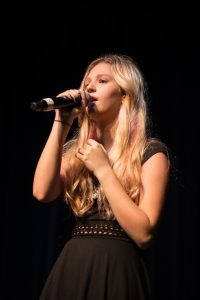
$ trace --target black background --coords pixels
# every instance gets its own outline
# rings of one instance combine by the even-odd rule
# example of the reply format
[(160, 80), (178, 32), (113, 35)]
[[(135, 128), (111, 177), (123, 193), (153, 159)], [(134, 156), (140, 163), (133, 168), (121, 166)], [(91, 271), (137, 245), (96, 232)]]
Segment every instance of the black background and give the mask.
[(199, 110), (198, 106), (199, 98), (199, 23), (198, 10), (191, 2), (186, 5), (163, 3), (154, 7), (144, 4), (140, 7), (133, 2), (116, 3), (112, 1), (104, 3), (67, 3), (62, 7), (58, 5), (30, 3), (21, 5), (9, 3), (1, 12), (1, 111), (2, 189), (1, 277), (0, 299), (5, 300), (37, 300), (45, 280), (70, 231), (70, 222), (67, 209), (61, 200), (48, 204), (39, 203), (32, 195), (32, 181), (36, 164), (51, 128), (53, 112), (37, 113), (30, 110), (31, 101), (55, 95), (68, 88), (78, 88), (88, 62), (102, 53), (115, 52), (130, 55), (137, 61), (141, 68), (147, 83), (154, 133), (169, 146), (172, 163), (172, 174), (163, 217), (157, 239), (147, 252), (154, 296), (154, 300), (197, 299), (198, 292), (199, 248), (199, 219), (198, 168)]

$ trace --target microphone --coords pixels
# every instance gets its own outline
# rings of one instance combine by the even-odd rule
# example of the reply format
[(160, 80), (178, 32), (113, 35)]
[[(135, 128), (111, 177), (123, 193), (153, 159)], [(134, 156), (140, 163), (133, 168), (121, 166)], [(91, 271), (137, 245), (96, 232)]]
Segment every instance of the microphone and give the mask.
[[(42, 98), (41, 100), (37, 101), (31, 103), (30, 108), (34, 111), (51, 111), (55, 109), (63, 108), (67, 108), (71, 109), (81, 107), (83, 104), (81, 95), (78, 96), (78, 97), (71, 99), (73, 98), (64, 97), (60, 97)], [(88, 105), (90, 101), (90, 97), (89, 93), (85, 93), (86, 97), (86, 106)]]

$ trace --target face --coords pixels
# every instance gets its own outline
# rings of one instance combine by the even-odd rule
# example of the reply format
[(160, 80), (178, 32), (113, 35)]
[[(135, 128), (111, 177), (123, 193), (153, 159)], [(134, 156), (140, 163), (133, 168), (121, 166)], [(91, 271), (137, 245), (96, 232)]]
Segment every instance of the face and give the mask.
[(122, 101), (124, 96), (123, 96), (119, 86), (114, 79), (111, 70), (110, 64), (102, 62), (95, 66), (89, 73), (84, 83), (84, 89), (90, 94), (91, 98), (91, 104), (87, 107), (86, 111), (90, 118), (95, 121), (105, 121), (112, 120), (117, 117)]

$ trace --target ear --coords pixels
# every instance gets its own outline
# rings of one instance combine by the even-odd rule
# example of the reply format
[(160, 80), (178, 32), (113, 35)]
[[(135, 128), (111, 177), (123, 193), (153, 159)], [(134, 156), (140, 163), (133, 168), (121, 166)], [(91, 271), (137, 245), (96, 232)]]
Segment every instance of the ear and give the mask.
[(121, 102), (122, 104), (124, 102), (126, 98), (126, 94), (123, 93), (122, 95)]

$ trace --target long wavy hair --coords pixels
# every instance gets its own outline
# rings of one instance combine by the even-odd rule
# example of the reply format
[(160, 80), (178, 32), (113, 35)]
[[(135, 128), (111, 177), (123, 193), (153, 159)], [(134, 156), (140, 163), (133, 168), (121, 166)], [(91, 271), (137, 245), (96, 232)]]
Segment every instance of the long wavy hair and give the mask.
[[(81, 84), (81, 88), (84, 89), (86, 79), (90, 71), (98, 64), (103, 62), (110, 64), (112, 75), (126, 97), (121, 105), (118, 117), (118, 121), (115, 127), (114, 141), (108, 155), (113, 169), (129, 197), (138, 205), (140, 193), (142, 187), (141, 180), (141, 170), (143, 153), (147, 144), (148, 132), (146, 92), (143, 76), (137, 65), (130, 56), (115, 54), (106, 54), (92, 61), (88, 66)], [(83, 113), (79, 118), (79, 127), (73, 138), (64, 145), (63, 160), (66, 164), (67, 177), (65, 199), (72, 209), (76, 216), (80, 217), (84, 215), (90, 210), (94, 203), (93, 195), (94, 189), (94, 176), (75, 155), (78, 147), (82, 147), (88, 138), (96, 138), (95, 134), (96, 130), (95, 125), (89, 118), (87, 114)], [(98, 208), (106, 219), (114, 219), (114, 216), (101, 187), (99, 187), (98, 198)]]

